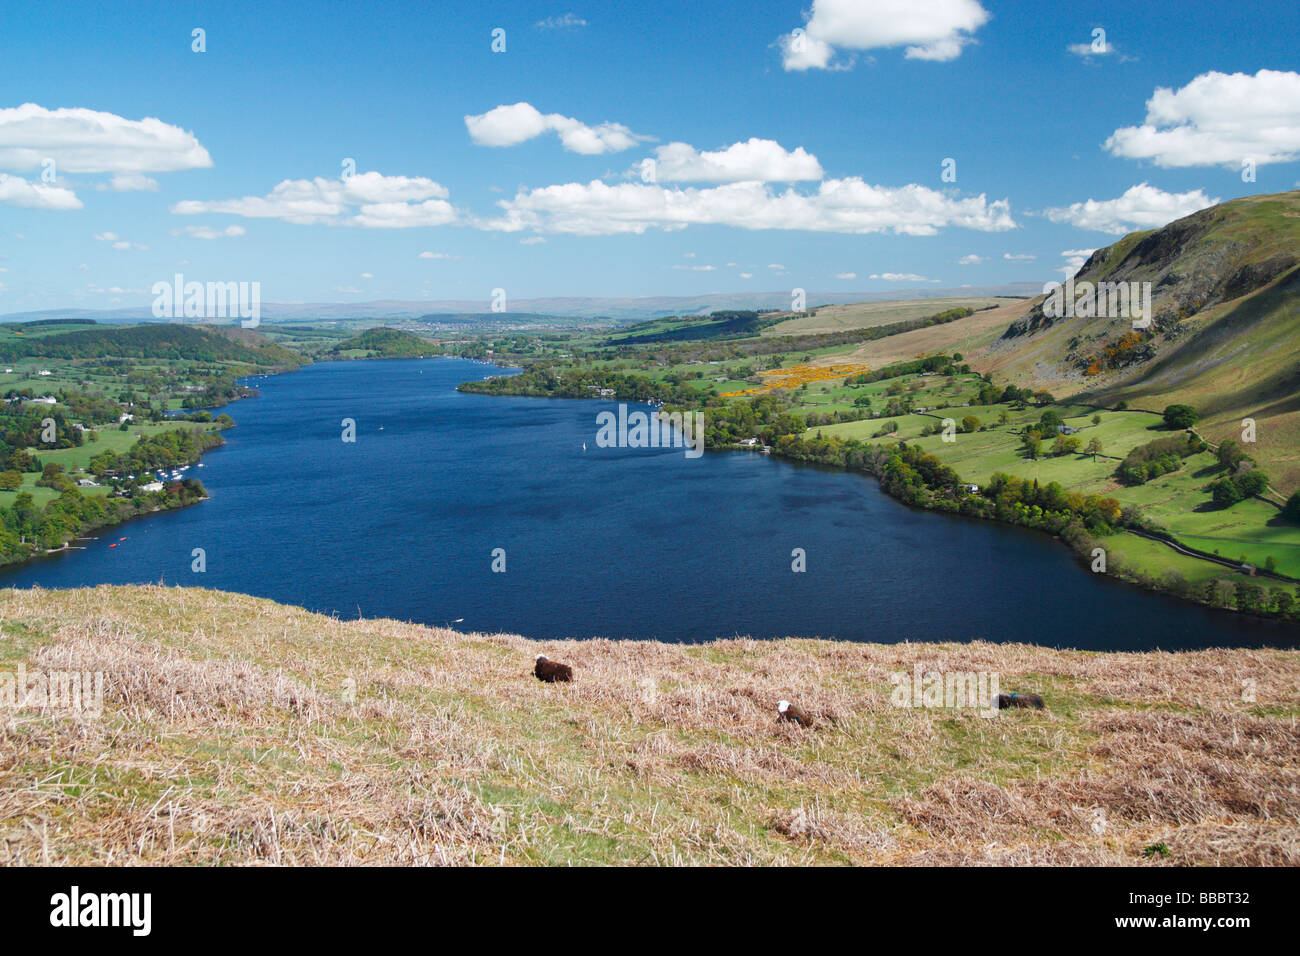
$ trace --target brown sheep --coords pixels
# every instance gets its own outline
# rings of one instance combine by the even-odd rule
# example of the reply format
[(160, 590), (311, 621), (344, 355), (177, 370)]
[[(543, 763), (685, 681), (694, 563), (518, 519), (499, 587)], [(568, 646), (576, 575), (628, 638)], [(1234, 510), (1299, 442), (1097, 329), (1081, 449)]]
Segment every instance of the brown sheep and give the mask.
[(572, 669), (569, 665), (548, 660), (544, 654), (537, 654), (535, 661), (534, 673), (538, 680), (544, 682), (571, 682), (573, 674)]

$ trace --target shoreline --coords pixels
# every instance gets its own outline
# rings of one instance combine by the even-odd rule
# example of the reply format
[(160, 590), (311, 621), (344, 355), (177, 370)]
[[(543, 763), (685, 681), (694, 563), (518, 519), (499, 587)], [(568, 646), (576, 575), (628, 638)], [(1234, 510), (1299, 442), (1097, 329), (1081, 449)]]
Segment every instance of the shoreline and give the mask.
[[(1043, 532), (1067, 546), (1087, 571), (1086, 552), (1082, 552), (1061, 534), (1048, 529), (945, 507), (935, 507), (916, 502), (904, 500), (891, 492), (879, 475), (866, 468), (858, 468), (829, 461), (823, 461), (786, 454), (776, 447), (765, 447), (761, 444), (756, 446), (707, 446), (710, 451), (743, 451), (764, 453), (781, 459), (787, 463), (831, 468), (839, 472), (858, 472), (876, 479), (876, 488), (897, 503), (926, 511), (939, 512), (973, 518), (977, 517), (987, 522)], [(1115, 581), (1149, 594), (1159, 595), (1167, 599), (1181, 598), (1179, 604), (1199, 606), (1208, 612), (1230, 614), (1238, 620), (1244, 617), (1273, 628), (1282, 628), (1289, 632), (1294, 628), (1295, 622), (1275, 615), (1255, 614), (1191, 599), (1160, 587), (1154, 587), (1114, 568), (1105, 575)], [(24, 560), (0, 567), (0, 582), (7, 573), (42, 559), (53, 559), (74, 548), (64, 547), (34, 553)], [(506, 375), (493, 377), (512, 378), (512, 371), (521, 367), (500, 362), (445, 355), (407, 360), (412, 361), (427, 361), (433, 358), (451, 359), (506, 370)], [(105, 528), (119, 527), (138, 518), (145, 518), (163, 511), (178, 510), (174, 508), (160, 507), (127, 516), (124, 520), (98, 526), (95, 531)], [(298, 368), (286, 368), (273, 372), (262, 372), (239, 381), (243, 385), (252, 380), (299, 370)], [(185, 507), (211, 499), (210, 495), (177, 507)], [(513, 396), (509, 397), (542, 397), (529, 395)], [(340, 359), (339, 361), (357, 361), (360, 359)], [(607, 396), (596, 400), (610, 401)], [(626, 401), (647, 404), (634, 399)], [(325, 362), (313, 362), (309, 364), (328, 364)], [(248, 397), (262, 397), (259, 393)]]
[[(840, 471), (864, 473), (875, 479), (877, 486), (884, 494), (903, 505), (926, 511), (959, 515), (974, 518), (994, 524), (1025, 528), (1047, 534), (1065, 546), (1078, 558), (1083, 559), (1087, 551), (1067, 540), (1059, 532), (1023, 523), (903, 500), (893, 493), (879, 475), (866, 468), (855, 468), (834, 462), (808, 459), (783, 453), (777, 445), (740, 446), (732, 444), (721, 446), (705, 446), (705, 450), (714, 452), (759, 451), (771, 457), (798, 464), (814, 464)], [(1107, 577), (1145, 592), (1157, 594), (1212, 611), (1221, 611), (1237, 617), (1300, 628), (1300, 617), (1255, 613), (1232, 607), (1216, 605), (1159, 585), (1132, 572), (1117, 569), (1103, 572)], [(1252, 580), (1261, 578), (1296, 587), (1300, 580), (1258, 569), (1254, 575), (1244, 575), (1240, 570), (1234, 571), (1225, 563), (1228, 559), (1214, 560), (1199, 554), (1170, 535), (1158, 535), (1145, 529), (1143, 534), (1138, 534), (1126, 526), (1118, 526), (1114, 534), (1133, 533), (1137, 536), (1186, 549), (1183, 556), (1223, 567), (1226, 573)], [(486, 397), (507, 397), (526, 398), (561, 397), (579, 400), (600, 400), (644, 404), (643, 400), (616, 396), (543, 396), (505, 390), (490, 392), (470, 390), (469, 394), (480, 394)], [(682, 413), (702, 410), (681, 406)], [(1098, 545), (1096, 540), (1089, 540), (1089, 549)], [(870, 448), (883, 449), (885, 445), (869, 445)]]

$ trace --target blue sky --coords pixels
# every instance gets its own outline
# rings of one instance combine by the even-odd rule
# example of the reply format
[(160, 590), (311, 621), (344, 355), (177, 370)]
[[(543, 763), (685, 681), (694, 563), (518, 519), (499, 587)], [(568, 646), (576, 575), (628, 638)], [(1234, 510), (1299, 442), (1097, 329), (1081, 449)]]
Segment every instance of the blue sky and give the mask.
[[(150, 287), (179, 271), (198, 281), (261, 281), (264, 302), (487, 299), (498, 286), (514, 299), (553, 295), (634, 296), (793, 289), (865, 292), (1059, 279), (1072, 257), (1218, 200), (1297, 188), (1300, 164), (1300, 7), (1292, 2), (1092, 4), (940, 0), (605, 3), (101, 3), (3, 4), (0, 14), (0, 313), (57, 308), (110, 308), (151, 303)], [(205, 30), (206, 52), (192, 51), (194, 28)], [(1255, 160), (1255, 182), (1242, 181), (1243, 160)], [(495, 28), (505, 30), (505, 52), (491, 50)], [(955, 181), (942, 178), (946, 158), (956, 160)], [(348, 157), (360, 178), (341, 179)]]

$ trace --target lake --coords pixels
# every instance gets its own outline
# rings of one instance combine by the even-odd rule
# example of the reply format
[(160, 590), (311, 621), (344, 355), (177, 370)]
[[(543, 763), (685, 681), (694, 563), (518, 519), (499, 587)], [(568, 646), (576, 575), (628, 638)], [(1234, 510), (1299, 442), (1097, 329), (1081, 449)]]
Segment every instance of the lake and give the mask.
[[(618, 408), (615, 402), (486, 397), (457, 393), (455, 384), (497, 372), (485, 364), (456, 359), (326, 362), (252, 382), (262, 395), (228, 407), (238, 424), (192, 474), (203, 480), (212, 500), (105, 530), (87, 549), (50, 556), (0, 575), (3, 586), (73, 587), (106, 583), (168, 583), (246, 592), (346, 618), (383, 616), (468, 630), (517, 632), (537, 638), (606, 637), (692, 641), (739, 635), (822, 637), (881, 642), (994, 640), (1094, 649), (1198, 648), (1212, 646), (1300, 646), (1296, 628), (1237, 617), (1139, 590), (1088, 572), (1064, 546), (1042, 533), (907, 508), (881, 492), (870, 477), (780, 461), (752, 452), (709, 453), (689, 460), (680, 449), (597, 448), (597, 412)], [(356, 420), (356, 442), (342, 441), (344, 418)], [(206, 572), (190, 570), (195, 548), (205, 551)], [(793, 549), (804, 549), (807, 571), (793, 572)], [(505, 572), (493, 572), (494, 549), (503, 549)]]

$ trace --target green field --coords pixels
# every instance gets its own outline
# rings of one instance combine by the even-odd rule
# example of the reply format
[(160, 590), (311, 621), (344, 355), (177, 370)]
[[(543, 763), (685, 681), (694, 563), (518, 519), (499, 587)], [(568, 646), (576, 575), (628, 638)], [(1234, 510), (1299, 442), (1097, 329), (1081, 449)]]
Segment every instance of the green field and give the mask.
[[(1132, 488), (1122, 485), (1113, 477), (1119, 460), (1134, 448), (1170, 434), (1160, 416), (1149, 412), (1102, 410), (1067, 404), (1053, 406), (1085, 446), (1096, 437), (1103, 445), (1102, 455), (1073, 454), (1049, 457), (1050, 441), (1044, 441), (1044, 458), (1029, 460), (1021, 445), (1019, 431), (1038, 421), (1044, 410), (1036, 405), (1019, 410), (1004, 404), (934, 408), (933, 412), (812, 427), (806, 433), (883, 443), (903, 441), (923, 447), (958, 472), (964, 480), (982, 486), (998, 471), (1044, 484), (1054, 482), (1077, 492), (1113, 497), (1125, 506), (1135, 506), (1188, 547), (1264, 568), (1270, 559), (1278, 572), (1300, 579), (1300, 527), (1280, 519), (1279, 508), (1254, 498), (1225, 509), (1214, 506), (1205, 487), (1222, 473), (1214, 454), (1206, 452), (1187, 458), (1182, 469)], [(1230, 569), (1179, 554), (1164, 546), (1125, 535), (1117, 545), (1141, 568), (1155, 574), (1171, 567), (1179, 569), (1189, 580), (1230, 575)], [(941, 435), (921, 436), (922, 430), (947, 417), (959, 422), (969, 414), (979, 419), (986, 430), (955, 434), (949, 443)], [(898, 424), (898, 432), (872, 439), (888, 420)], [(884, 382), (862, 387), (878, 395)], [(1003, 411), (1008, 414), (1008, 424), (998, 424)], [(1095, 414), (1102, 420), (1095, 426), (1091, 419)]]

